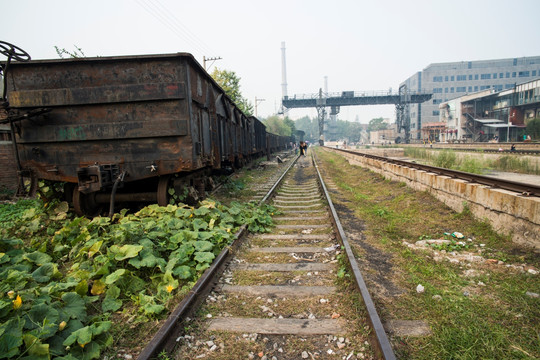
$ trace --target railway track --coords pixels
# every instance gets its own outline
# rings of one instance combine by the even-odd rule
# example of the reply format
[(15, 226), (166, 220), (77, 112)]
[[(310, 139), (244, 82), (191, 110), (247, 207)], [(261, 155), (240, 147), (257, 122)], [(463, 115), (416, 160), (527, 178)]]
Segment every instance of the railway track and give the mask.
[(406, 167), (408, 167), (450, 177), (493, 187), (516, 192), (526, 196), (540, 196), (540, 186), (532, 184), (523, 183), (486, 176), (469, 173), (465, 172), (416, 163), (409, 161), (402, 160), (369, 154), (361, 153), (355, 151), (343, 149), (337, 149), (331, 148), (332, 150), (373, 159), (378, 161), (390, 163)]
[[(277, 225), (271, 234), (247, 235), (237, 251), (224, 250), (211, 268), (207, 270), (190, 295), (175, 311), (138, 358), (149, 359), (157, 356), (161, 351), (174, 349), (176, 359), (206, 358), (211, 359), (296, 359), (355, 358), (356, 354), (362, 354), (367, 358), (395, 359), (394, 354), (339, 221), (317, 167), (310, 158), (300, 157), (297, 162), (293, 161), (282, 175), (265, 185), (260, 186), (260, 201), (270, 200), (279, 213), (273, 218)], [(356, 319), (344, 315), (351, 313), (350, 304), (344, 298), (351, 295), (339, 285), (338, 276), (342, 276), (346, 266), (354, 287), (365, 308)], [(198, 304), (203, 304), (193, 320), (188, 318)], [(241, 230), (237, 237), (246, 236), (245, 232)]]

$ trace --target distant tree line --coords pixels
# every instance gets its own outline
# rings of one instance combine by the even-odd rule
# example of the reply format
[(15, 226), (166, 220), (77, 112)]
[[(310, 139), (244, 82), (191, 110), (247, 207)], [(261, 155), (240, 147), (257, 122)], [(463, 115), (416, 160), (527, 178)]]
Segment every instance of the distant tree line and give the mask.
[[(335, 126), (332, 130), (332, 136), (336, 139), (329, 139), (327, 135), (327, 141), (345, 140), (350, 143), (356, 143), (361, 141), (361, 136), (362, 130), (366, 130), (366, 125), (361, 124), (358, 122), (351, 122), (337, 119)], [(319, 127), (317, 118), (309, 118), (307, 115), (297, 120), (295, 122), (296, 129), (304, 131), (306, 140), (316, 142), (319, 138)], [(367, 131), (387, 130), (388, 124), (384, 122), (383, 117), (372, 119), (367, 126)]]

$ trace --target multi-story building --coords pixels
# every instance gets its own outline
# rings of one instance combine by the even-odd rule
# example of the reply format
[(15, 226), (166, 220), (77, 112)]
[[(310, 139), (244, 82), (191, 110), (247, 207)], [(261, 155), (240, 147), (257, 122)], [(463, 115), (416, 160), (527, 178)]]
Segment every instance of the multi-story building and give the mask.
[(432, 64), (408, 78), (401, 84), (413, 91), (422, 91), (434, 93), (430, 100), (420, 104), (410, 104), (409, 109), (411, 132), (411, 139), (420, 139), (422, 124), (439, 122), (439, 104), (458, 97), (484, 90), (499, 91), (512, 88), (516, 85), (540, 77), (540, 56), (526, 57), (505, 59), (440, 63)]
[(540, 119), (540, 78), (514, 86), (510, 89), (495, 92), (487, 90), (453, 99), (439, 104), (441, 130), (434, 139), (441, 141), (525, 141), (531, 136), (527, 132), (526, 128), (529, 122), (534, 119)]

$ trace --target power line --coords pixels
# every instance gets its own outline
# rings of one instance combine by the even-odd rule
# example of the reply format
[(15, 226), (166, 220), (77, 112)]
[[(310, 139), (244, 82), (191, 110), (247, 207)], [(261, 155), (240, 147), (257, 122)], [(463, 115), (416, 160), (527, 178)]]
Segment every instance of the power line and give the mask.
[(200, 39), (197, 35), (191, 32), (189, 28), (184, 25), (175, 15), (173, 11), (168, 8), (159, 0), (149, 0), (158, 4), (163, 10), (165, 15), (171, 18), (171, 21), (185, 34), (193, 41), (200, 45), (200, 46), (205, 52), (210, 53), (212, 52), (205, 42)]
[(177, 26), (164, 16), (162, 11), (158, 8), (156, 11), (155, 4), (152, 4), (153, 8), (142, 0), (136, 0), (137, 2), (142, 8), (159, 21), (170, 30), (177, 36), (183, 40), (187, 42), (192, 46), (198, 51), (204, 53), (205, 51), (199, 44), (177, 28)]

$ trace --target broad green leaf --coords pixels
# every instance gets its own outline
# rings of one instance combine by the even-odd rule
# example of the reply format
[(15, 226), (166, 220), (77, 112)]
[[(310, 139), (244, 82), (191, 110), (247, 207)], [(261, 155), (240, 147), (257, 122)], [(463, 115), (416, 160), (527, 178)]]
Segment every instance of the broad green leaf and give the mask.
[(99, 359), (100, 357), (101, 345), (93, 341), (83, 346), (79, 345), (74, 345), (70, 351), (73, 356), (78, 360), (88, 360)]
[(239, 204), (235, 203), (228, 209), (228, 212), (232, 215), (237, 215), (241, 213), (242, 212), (242, 208)]
[(121, 282), (122, 284), (122, 289), (125, 289), (126, 292), (131, 293), (136, 293), (148, 287), (148, 284), (144, 280), (139, 277), (132, 275), (134, 274), (129, 274), (123, 278)]
[(96, 264), (96, 262), (94, 262), (94, 266), (97, 266), (96, 271), (91, 275), (94, 276), (106, 276), (110, 274), (110, 272), (109, 268), (111, 264), (107, 259), (102, 265)]
[(194, 244), (196, 251), (201, 252), (211, 251), (214, 247), (214, 244), (208, 241), (196, 241)]
[(152, 231), (147, 234), (147, 236), (148, 238), (154, 240), (161, 238), (167, 237), (168, 235), (166, 232), (162, 231)]
[(95, 242), (89, 249), (88, 252), (88, 257), (91, 258), (99, 251), (103, 243), (103, 240)]
[(85, 303), (82, 297), (76, 293), (72, 292), (62, 294), (62, 299), (66, 305), (61, 309), (64, 311), (71, 317), (69, 318), (79, 319), (82, 321), (87, 317)]
[(213, 253), (209, 252), (196, 252), (195, 255), (194, 259), (198, 262), (201, 263), (211, 263), (215, 256)]
[(63, 213), (67, 213), (69, 210), (69, 205), (66, 201), (62, 201), (55, 207), (54, 211), (56, 214)]
[(100, 321), (102, 322), (97, 322), (92, 325), (92, 333), (94, 337), (106, 332), (111, 328), (112, 324), (112, 322), (108, 321)]
[(176, 230), (181, 229), (185, 226), (185, 222), (183, 220), (176, 218), (171, 218), (167, 223), (167, 227), (172, 230)]
[(6, 252), (10, 250), (24, 245), (23, 241), (19, 239), (0, 239), (0, 249), (1, 249)]
[(172, 271), (178, 262), (178, 258), (170, 256), (166, 268), (165, 266), (165, 271), (168, 272)]
[(33, 356), (49, 356), (49, 344), (45, 344), (41, 343), (39, 338), (29, 333), (26, 333), (23, 338), (25, 345), (29, 355)]
[(50, 281), (54, 274), (56, 270), (56, 265), (51, 263), (47, 263), (41, 266), (32, 273), (32, 277), (36, 282), (45, 283)]
[(117, 286), (113, 285), (107, 290), (106, 295), (104, 300), (102, 303), (102, 311), (105, 312), (113, 312), (118, 310), (122, 305), (122, 301), (117, 299), (120, 294), (120, 290)]
[(185, 238), (184, 235), (185, 234), (181, 231), (173, 235), (169, 238), (169, 241), (175, 244), (179, 244), (183, 242)]
[(166, 266), (166, 262), (163, 258), (155, 256), (151, 249), (145, 249), (140, 252), (138, 256), (129, 260), (129, 264), (130, 264), (138, 269), (142, 267), (155, 267), (157, 266), (162, 267)]
[(125, 245), (121, 246), (113, 245), (109, 248), (109, 250), (114, 256), (115, 260), (119, 261), (134, 257), (138, 255), (138, 253), (144, 248), (140, 245)]
[(146, 304), (142, 307), (143, 309), (145, 314), (148, 315), (158, 314), (162, 312), (165, 308), (163, 305), (153, 304)]
[(151, 315), (158, 314), (163, 311), (165, 307), (161, 305), (156, 304), (155, 299), (153, 296), (149, 296), (144, 294), (144, 292), (140, 292), (142, 293), (139, 293), (138, 300), (140, 304), (141, 308), (146, 315)]
[(191, 225), (194, 231), (202, 230), (206, 230), (208, 227), (208, 223), (205, 221), (201, 219), (194, 219), (191, 223)]
[(0, 264), (2, 264), (10, 261), (10, 256), (4, 253), (0, 253)]
[(181, 279), (186, 280), (191, 278), (192, 276), (192, 274), (189, 266), (181, 265), (182, 266), (178, 266), (173, 270), (172, 274), (176, 276)]
[(0, 298), (0, 319), (4, 318), (13, 308), (13, 305), (12, 300), (8, 299), (3, 300), (5, 299)]
[(101, 307), (103, 312), (105, 313), (110, 312), (114, 312), (118, 310), (122, 307), (123, 302), (119, 299), (105, 298), (102, 303)]
[(198, 216), (202, 216), (206, 215), (212, 211), (207, 207), (199, 207), (193, 211), (194, 215)]
[(108, 285), (112, 284), (119, 280), (126, 272), (126, 269), (119, 269), (114, 272), (106, 277), (105, 282)]
[(14, 356), (19, 353), (19, 346), (21, 346), (23, 342), (22, 332), (23, 328), (24, 322), (21, 318), (16, 317), (0, 325), (0, 359), (5, 358), (10, 358)]
[(64, 346), (69, 346), (75, 343), (76, 342), (80, 345), (85, 345), (89, 343), (91, 341), (92, 337), (92, 330), (90, 326), (86, 326), (82, 328), (73, 332), (63, 343)]
[(70, 354), (68, 354), (68, 355), (60, 357), (56, 357), (55, 360), (81, 360), (79, 359), (78, 359)]
[(55, 334), (58, 329), (58, 324), (59, 314), (57, 310), (50, 306), (42, 303), (43, 304), (34, 305), (31, 309), (26, 316), (26, 322), (24, 327), (27, 329), (40, 329), (40, 338), (45, 339), (50, 337)]
[(42, 264), (50, 263), (52, 259), (53, 258), (49, 255), (39, 251), (34, 252), (23, 255), (23, 258), (39, 266), (44, 265)]
[(94, 217), (90, 223), (90, 225), (98, 226), (104, 226), (109, 224), (111, 220), (110, 219), (109, 217)]
[(210, 239), (214, 236), (215, 232), (216, 231), (199, 231), (198, 236), (198, 240), (206, 240)]
[(189, 208), (178, 208), (175, 213), (175, 216), (179, 218), (189, 218), (192, 213), (192, 210)]
[(80, 281), (75, 288), (75, 292), (80, 295), (83, 296), (87, 294), (88, 292), (88, 283), (86, 279), (84, 279)]
[(105, 283), (102, 279), (98, 279), (93, 282), (91, 292), (92, 295), (100, 295), (104, 293), (106, 289), (106, 285)]
[(210, 267), (210, 263), (200, 263), (196, 265), (195, 269), (198, 273), (199, 272), (203, 271)]
[(170, 254), (169, 259), (174, 258), (175, 258), (178, 264), (181, 264), (188, 261), (193, 253), (194, 253), (195, 249), (193, 245), (193, 241), (188, 243), (182, 244), (178, 249), (174, 251)]
[(118, 298), (121, 292), (119, 287), (115, 286), (116, 285), (112, 285), (107, 289), (106, 293), (106, 297), (115, 299)]

